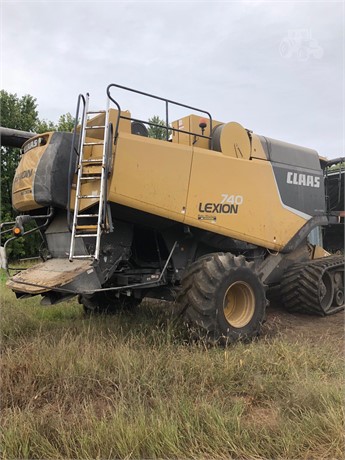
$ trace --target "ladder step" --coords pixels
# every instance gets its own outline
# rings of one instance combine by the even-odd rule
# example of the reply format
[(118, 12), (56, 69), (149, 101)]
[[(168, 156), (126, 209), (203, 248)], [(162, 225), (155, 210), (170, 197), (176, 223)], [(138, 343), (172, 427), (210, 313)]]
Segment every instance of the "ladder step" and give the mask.
[[(82, 140), (81, 139), (82, 147), (78, 158), (76, 191), (69, 257), (70, 262), (74, 259), (80, 259), (99, 260), (100, 244), (102, 234), (109, 231), (109, 225), (104, 222), (106, 192), (105, 198), (101, 200), (104, 192), (106, 183), (108, 179), (105, 173), (107, 166), (108, 154), (105, 150), (107, 142), (109, 127), (108, 120), (109, 110), (89, 110), (89, 98), (87, 96), (84, 109), (86, 116), (81, 130)], [(94, 253), (85, 255), (74, 255), (75, 249), (76, 238), (93, 238), (95, 243)], [(84, 214), (79, 209), (81, 200), (86, 200), (88, 199), (93, 200), (92, 202), (97, 204), (98, 209), (93, 210), (90, 214)], [(84, 190), (82, 186), (92, 185), (92, 181), (98, 181), (94, 190)], [(96, 136), (96, 132), (91, 131), (99, 129), (101, 134)], [(99, 148), (92, 149), (93, 146), (101, 146)], [(95, 155), (89, 154), (93, 149)], [(86, 148), (90, 145), (90, 149)]]
[(97, 176), (84, 176), (80, 177), (80, 180), (99, 180), (101, 179), (101, 175)]
[(103, 164), (103, 160), (99, 158), (94, 158), (92, 159), (83, 159), (82, 161), (83, 165), (85, 163), (90, 163)]
[(91, 224), (93, 225), (76, 225), (75, 229), (81, 231), (86, 230), (97, 230), (98, 226), (99, 225), (95, 225)]
[(87, 146), (91, 146), (100, 145), (104, 145), (104, 144), (103, 140), (102, 142), (86, 142), (82, 145)]
[(87, 114), (95, 114), (106, 113), (106, 110), (102, 110), (98, 111), (88, 111)]

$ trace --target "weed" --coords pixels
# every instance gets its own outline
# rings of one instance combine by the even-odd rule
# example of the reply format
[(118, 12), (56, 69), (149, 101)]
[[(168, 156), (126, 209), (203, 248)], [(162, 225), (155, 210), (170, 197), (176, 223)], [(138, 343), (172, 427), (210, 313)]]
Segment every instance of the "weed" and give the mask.
[(260, 339), (249, 344), (236, 344), (226, 349), (208, 348), (199, 343), (189, 343), (182, 327), (172, 321), (162, 306), (146, 302), (133, 313), (121, 312), (112, 316), (84, 317), (81, 306), (74, 301), (47, 308), (39, 305), (39, 298), (17, 300), (2, 286), (1, 324), (2, 328), (1, 393), (2, 456), (6, 459), (125, 458), (166, 458), (239, 459), (277, 458), (298, 459), (321, 458), (343, 458), (343, 435), (342, 390), (344, 382), (342, 356), (325, 340), (317, 347), (309, 341), (288, 338), (282, 334)]

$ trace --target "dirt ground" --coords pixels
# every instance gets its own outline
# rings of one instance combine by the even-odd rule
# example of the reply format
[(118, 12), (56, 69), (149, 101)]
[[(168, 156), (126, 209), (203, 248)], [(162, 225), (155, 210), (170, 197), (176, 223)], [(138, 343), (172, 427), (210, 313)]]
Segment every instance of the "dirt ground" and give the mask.
[(344, 352), (345, 348), (345, 312), (341, 311), (333, 315), (323, 317), (301, 314), (291, 314), (277, 307), (269, 307), (267, 311), (267, 320), (263, 328), (263, 333), (271, 337), (280, 334), (287, 338), (296, 339), (305, 339), (321, 345), (324, 342), (332, 343), (338, 351)]

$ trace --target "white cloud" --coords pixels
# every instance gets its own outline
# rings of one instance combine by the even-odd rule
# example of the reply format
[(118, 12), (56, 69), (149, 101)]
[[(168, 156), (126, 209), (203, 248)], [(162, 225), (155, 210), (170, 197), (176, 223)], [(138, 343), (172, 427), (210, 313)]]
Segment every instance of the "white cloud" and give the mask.
[[(338, 156), (344, 153), (343, 33), (344, 27), (343, 7), (340, 3), (324, 2), (176, 2), (101, 2), (26, 2), (2, 2), (2, 88), (20, 94), (30, 93), (37, 98), (41, 117), (56, 120), (59, 115), (68, 111), (73, 113), (77, 95), (81, 92), (89, 91), (94, 105), (99, 108), (105, 104), (105, 88), (111, 81), (209, 110), (216, 119), (238, 121), (257, 132), (291, 142), (315, 148), (322, 154)], [(322, 58), (309, 57), (305, 62), (295, 57), (283, 58), (279, 50), (280, 43), (291, 31), (307, 29), (323, 50)], [(156, 113), (156, 105), (144, 98), (137, 98), (118, 93), (123, 106), (141, 115), (150, 116)]]

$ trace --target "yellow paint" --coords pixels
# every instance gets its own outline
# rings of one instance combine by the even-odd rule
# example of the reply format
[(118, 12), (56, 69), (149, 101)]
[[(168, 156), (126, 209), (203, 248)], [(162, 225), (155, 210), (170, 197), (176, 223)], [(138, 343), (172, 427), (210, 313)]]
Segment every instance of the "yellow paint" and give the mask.
[[(188, 131), (194, 134), (189, 134), (181, 132), (173, 131), (172, 134), (172, 142), (182, 145), (195, 146), (208, 149), (210, 148), (210, 141), (209, 139), (198, 136), (198, 134), (202, 135), (202, 129), (199, 127), (201, 119), (205, 121), (207, 125), (204, 131), (204, 136), (210, 137), (210, 119), (206, 116), (189, 115), (173, 122), (171, 127), (184, 131)], [(212, 130), (218, 125), (223, 123), (212, 119)]]
[(251, 157), (257, 159), (268, 160), (268, 159), (257, 134), (251, 133), (251, 145), (252, 143), (251, 152)]
[[(255, 160), (244, 160), (225, 156), (219, 152), (213, 152), (202, 149), (194, 148), (193, 160), (188, 197), (185, 222), (188, 224), (279, 251), (292, 237), (305, 222), (304, 219), (285, 209), (281, 204), (271, 164), (267, 161)], [(202, 211), (207, 203), (219, 204), (224, 200), (224, 204), (231, 205), (232, 199), (236, 204), (236, 197), (242, 197), (243, 203), (238, 205), (236, 214), (205, 212), (200, 212), (200, 202)], [(200, 220), (206, 217), (216, 220)], [(237, 198), (237, 202), (241, 202), (241, 198)]]
[[(47, 141), (45, 145), (40, 146), (30, 149), (26, 153), (21, 155), (21, 158), (14, 177), (12, 188), (12, 203), (14, 208), (21, 211), (27, 211), (44, 207), (35, 202), (33, 194), (33, 185), (38, 164), (50, 141), (52, 133), (46, 133), (39, 136), (36, 136), (40, 138), (45, 137)], [(29, 140), (26, 144), (36, 139), (36, 137)]]
[(330, 253), (323, 248), (319, 246), (315, 245), (314, 248), (313, 253), (313, 257), (311, 258), (316, 259), (326, 257), (331, 255)]
[[(131, 134), (131, 121), (122, 119), (116, 145), (112, 144), (112, 164), (108, 182), (108, 201), (126, 206), (230, 237), (279, 251), (305, 223), (305, 219), (282, 206), (272, 167), (267, 158), (257, 135), (248, 136), (248, 132), (235, 122), (224, 125), (221, 142), (224, 152), (209, 151), (209, 140), (185, 133), (174, 133), (170, 142), (148, 138)], [(40, 207), (34, 202), (30, 188), (33, 178), (18, 181), (14, 188), (14, 205), (23, 211)], [(46, 147), (33, 149), (23, 156), (17, 173), (36, 166)], [(200, 116), (192, 115), (172, 123), (175, 128), (200, 133)], [(81, 188), (81, 195), (99, 194), (100, 181), (84, 181)], [(84, 159), (102, 158), (103, 145), (85, 147)], [(104, 128), (87, 130), (87, 142), (96, 142), (103, 139)], [(101, 170), (99, 165), (84, 164), (82, 173), (92, 175)], [(80, 200), (80, 212), (98, 202), (97, 198)], [(101, 114), (89, 121), (88, 126), (103, 126), (105, 115)], [(118, 115), (117, 110), (110, 110), (110, 122), (115, 126)], [(71, 193), (71, 209), (74, 203), (76, 179), (75, 175)], [(209, 121), (204, 134), (210, 135)], [(130, 112), (122, 112), (123, 116), (130, 117)], [(243, 159), (238, 157), (239, 149), (243, 154)], [(19, 194), (26, 189), (28, 194)], [(215, 121), (213, 126), (222, 123)]]
[(112, 201), (175, 220), (183, 221), (187, 197), (188, 185), (192, 156), (192, 148), (185, 145), (177, 145), (173, 143), (124, 133), (120, 133), (117, 143), (115, 155), (115, 161), (110, 186), (108, 198)]
[(221, 129), (220, 140), (221, 151), (223, 155), (230, 156), (235, 158), (246, 159), (250, 159), (251, 150), (250, 139), (246, 130), (238, 123), (234, 122), (230, 122), (223, 125)]

